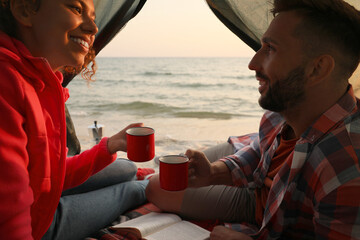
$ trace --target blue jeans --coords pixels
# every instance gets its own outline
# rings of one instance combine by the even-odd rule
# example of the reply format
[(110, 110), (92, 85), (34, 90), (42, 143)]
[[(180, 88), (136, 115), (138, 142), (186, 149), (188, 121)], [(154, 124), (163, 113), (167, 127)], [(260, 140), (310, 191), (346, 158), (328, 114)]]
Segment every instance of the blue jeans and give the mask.
[(145, 189), (148, 181), (134, 181), (137, 169), (133, 162), (123, 159), (118, 159), (107, 167), (90, 178), (80, 186), (64, 191), (54, 216), (53, 222), (42, 239), (45, 240), (72, 240), (83, 239), (107, 226), (123, 213), (140, 205), (146, 203)]

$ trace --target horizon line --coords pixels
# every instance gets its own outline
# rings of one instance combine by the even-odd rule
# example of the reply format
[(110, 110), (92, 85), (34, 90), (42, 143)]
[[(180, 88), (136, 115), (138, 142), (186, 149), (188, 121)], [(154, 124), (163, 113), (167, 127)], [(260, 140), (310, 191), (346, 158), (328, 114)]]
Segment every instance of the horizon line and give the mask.
[(105, 56), (97, 55), (96, 58), (250, 58), (254, 56)]

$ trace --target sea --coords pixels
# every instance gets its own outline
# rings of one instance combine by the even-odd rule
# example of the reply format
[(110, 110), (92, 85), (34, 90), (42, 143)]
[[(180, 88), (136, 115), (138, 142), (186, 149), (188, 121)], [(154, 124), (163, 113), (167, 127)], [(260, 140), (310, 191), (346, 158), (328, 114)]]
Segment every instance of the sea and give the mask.
[[(67, 102), (67, 106), (72, 117), (76, 132), (81, 144), (82, 150), (86, 150), (95, 144), (93, 137), (89, 132), (95, 121), (103, 129), (103, 136), (111, 136), (124, 128), (131, 123), (142, 122), (146, 126), (154, 128), (155, 132), (155, 146), (156, 156), (184, 153), (188, 148), (201, 150), (227, 141), (229, 136), (237, 136), (257, 131), (263, 111), (258, 104), (259, 95), (257, 82), (254, 73), (248, 69), (249, 58), (179, 58), (175, 57), (167, 58), (163, 57), (155, 58), (148, 57), (144, 58), (109, 58), (101, 57), (96, 59), (98, 67), (95, 77), (95, 81), (90, 83), (78, 76), (69, 83), (70, 98)], [(127, 157), (122, 153), (117, 153), (121, 157)]]

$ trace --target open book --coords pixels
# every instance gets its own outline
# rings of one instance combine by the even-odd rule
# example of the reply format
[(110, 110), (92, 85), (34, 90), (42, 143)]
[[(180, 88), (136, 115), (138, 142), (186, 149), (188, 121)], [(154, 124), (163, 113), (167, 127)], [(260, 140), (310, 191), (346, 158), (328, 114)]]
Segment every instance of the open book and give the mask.
[(138, 239), (157, 240), (200, 240), (204, 240), (209, 239), (210, 232), (190, 222), (183, 220), (175, 214), (151, 212), (151, 213), (138, 217), (111, 227), (112, 229), (116, 229), (117, 231), (130, 234)]

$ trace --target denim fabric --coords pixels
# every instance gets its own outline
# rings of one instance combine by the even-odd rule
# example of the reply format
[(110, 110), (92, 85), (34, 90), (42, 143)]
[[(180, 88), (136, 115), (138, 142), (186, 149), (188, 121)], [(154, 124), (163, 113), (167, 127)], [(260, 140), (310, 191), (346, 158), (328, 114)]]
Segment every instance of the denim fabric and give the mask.
[(136, 175), (137, 169), (136, 165), (132, 161), (125, 159), (118, 159), (112, 163), (102, 170), (89, 178), (87, 181), (80, 185), (71, 189), (65, 190), (62, 195), (63, 196), (75, 194), (83, 193), (95, 190), (119, 183), (127, 181), (134, 180)]
[(85, 183), (75, 188), (65, 191), (62, 196), (54, 216), (53, 222), (42, 240), (72, 240), (83, 239), (89, 236), (93, 233), (107, 226), (123, 213), (140, 205), (146, 202), (145, 189), (148, 181), (134, 181), (137, 169), (134, 163), (124, 159), (118, 159), (103, 170), (93, 176)]

